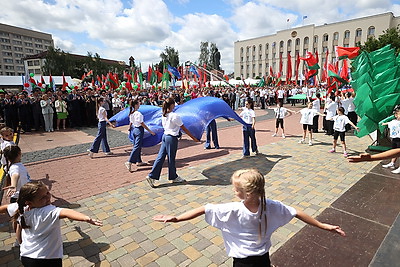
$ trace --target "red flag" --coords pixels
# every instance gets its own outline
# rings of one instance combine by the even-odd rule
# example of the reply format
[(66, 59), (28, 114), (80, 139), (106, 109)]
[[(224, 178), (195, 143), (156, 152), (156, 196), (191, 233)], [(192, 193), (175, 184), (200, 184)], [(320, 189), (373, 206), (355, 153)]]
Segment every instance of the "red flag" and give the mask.
[(295, 73), (296, 74), (295, 83), (297, 84), (299, 74), (299, 70), (300, 60), (299, 53), (296, 54), (296, 58)]
[(349, 70), (348, 66), (348, 62), (345, 58), (343, 61), (342, 69), (340, 73), (340, 77), (348, 82), (348, 74)]
[(229, 76), (227, 75), (223, 75), (223, 76), (228, 83), (229, 81)]
[(84, 80), (86, 78), (86, 74), (84, 73), (81, 78), (81, 80)]
[(323, 68), (321, 80), (323, 82), (327, 82), (327, 76), (328, 78), (327, 71), (327, 67), (329, 56), (329, 50), (327, 49), (326, 51), (325, 62), (323, 66)]
[(274, 77), (274, 73), (273, 72), (272, 66), (269, 67), (270, 76), (273, 77)]
[(336, 46), (335, 49), (337, 58), (340, 60), (341, 59), (347, 58), (352, 59), (358, 56), (360, 48), (361, 47), (344, 47)]
[(279, 59), (279, 72), (278, 74), (280, 78), (282, 75), (283, 65), (282, 54), (284, 53), (280, 52)]
[(99, 87), (102, 83), (102, 81), (99, 75), (97, 75), (97, 80), (99, 84)]
[(63, 79), (62, 90), (66, 90), (65, 89), (68, 85), (68, 83), (67, 83), (64, 75), (64, 71), (62, 77), (63, 75)]
[(134, 79), (134, 83), (137, 83), (138, 81), (138, 77), (139, 73), (138, 75), (138, 70), (136, 69), (133, 79)]
[(290, 52), (288, 52), (287, 59), (287, 69), (286, 80), (286, 84), (289, 84), (291, 80), (292, 76), (292, 65)]
[(42, 84), (46, 84), (44, 79), (42, 75), (41, 77), (41, 82)]
[[(204, 87), (206, 85), (207, 79), (207, 75), (206, 71), (204, 71), (203, 72), (203, 76), (204, 74), (203, 81)], [(203, 65), (204, 69), (205, 70), (206, 70), (206, 64)]]
[(152, 76), (153, 70), (149, 64), (147, 76), (147, 82), (151, 83), (149, 82), (151, 82), (151, 78)]
[(93, 74), (93, 70), (91, 70), (85, 75), (88, 76), (89, 76)]

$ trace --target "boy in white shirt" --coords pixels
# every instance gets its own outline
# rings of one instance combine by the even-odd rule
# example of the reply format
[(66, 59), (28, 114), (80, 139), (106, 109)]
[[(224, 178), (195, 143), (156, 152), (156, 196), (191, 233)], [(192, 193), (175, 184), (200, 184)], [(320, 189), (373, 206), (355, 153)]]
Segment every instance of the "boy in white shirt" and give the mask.
[[(282, 131), (282, 138), (285, 138), (284, 125), (284, 120), (283, 120), (287, 113), (289, 111), (294, 113), (296, 111), (293, 111), (283, 107), (281, 102), (278, 102), (277, 107), (273, 109), (275, 113), (276, 122), (276, 126), (275, 133), (271, 136), (276, 137), (278, 132), (279, 126), (280, 124)], [(268, 108), (271, 109), (273, 108)]]
[[(388, 125), (388, 127), (390, 131), (390, 137), (392, 140), (392, 149), (400, 148), (400, 107), (396, 107), (395, 112), (394, 110), (395, 119), (389, 122), (383, 123), (381, 124), (384, 125)], [(392, 158), (390, 163), (383, 165), (382, 166), (382, 167), (387, 168), (395, 168), (395, 163), (397, 159), (397, 157), (393, 157), (395, 158)], [(400, 167), (392, 171), (392, 173), (399, 174), (400, 172)]]
[(344, 158), (348, 156), (347, 150), (346, 152), (345, 134), (346, 130), (345, 127), (347, 124), (353, 125), (352, 126), (358, 130), (359, 128), (350, 121), (346, 115), (344, 115), (344, 108), (340, 106), (337, 110), (338, 115), (334, 116), (332, 119), (334, 122), (333, 128), (334, 130), (333, 148), (328, 152), (332, 153), (336, 152), (336, 148), (337, 142), (339, 135), (343, 148), (343, 152)]

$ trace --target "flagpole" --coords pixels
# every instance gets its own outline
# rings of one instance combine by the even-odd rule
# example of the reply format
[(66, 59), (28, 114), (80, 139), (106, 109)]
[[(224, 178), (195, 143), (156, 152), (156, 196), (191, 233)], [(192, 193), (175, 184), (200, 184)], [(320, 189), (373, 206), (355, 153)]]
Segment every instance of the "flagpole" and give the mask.
[(211, 72), (206, 69), (191, 62), (190, 61), (190, 65), (192, 65), (201, 70), (207, 73), (211, 76), (211, 75), (215, 75), (212, 77), (215, 77), (221, 81), (223, 81), (229, 85), (230, 87), (235, 88), (234, 86), (227, 82), (224, 78), (220, 77), (217, 75), (212, 74)]

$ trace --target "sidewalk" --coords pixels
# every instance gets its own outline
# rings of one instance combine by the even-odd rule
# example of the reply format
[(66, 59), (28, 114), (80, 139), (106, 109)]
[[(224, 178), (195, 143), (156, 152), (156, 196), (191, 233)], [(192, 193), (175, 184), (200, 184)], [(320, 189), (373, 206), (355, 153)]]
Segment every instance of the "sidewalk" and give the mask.
[[(290, 259), (301, 259), (297, 255), (303, 255), (308, 261), (299, 260), (298, 266), (365, 266), (371, 261), (387, 233), (394, 222), (398, 200), (392, 194), (400, 189), (399, 180), (392, 177), (379, 180), (380, 174), (368, 179), (364, 177), (370, 170), (378, 172), (382, 169), (373, 162), (349, 164), (340, 153), (327, 153), (331, 146), (332, 139), (320, 133), (315, 135), (315, 146), (297, 144), (301, 131), (298, 114), (285, 118), (286, 139), (271, 136), (275, 126), (274, 120), (257, 120), (257, 141), (261, 155), (242, 159), (242, 134), (240, 125), (223, 128), (224, 121), (219, 122), (219, 139), (222, 150), (203, 150), (203, 144), (195, 143), (185, 137), (181, 140), (177, 157), (178, 174), (187, 180), (187, 184), (169, 184), (165, 177), (166, 169), (158, 187), (152, 190), (144, 179), (151, 167), (142, 167), (136, 172), (130, 174), (122, 164), (127, 160), (131, 146), (124, 132), (108, 128), (109, 139), (113, 141), (113, 156), (107, 157), (100, 153), (91, 160), (84, 152), (93, 138), (93, 129), (38, 137), (32, 135), (22, 135), (21, 144), (30, 174), (33, 179), (44, 181), (51, 189), (56, 205), (72, 208), (102, 220), (105, 226), (99, 227), (66, 220), (62, 221), (62, 232), (64, 240), (64, 266), (231, 266), (231, 260), (226, 256), (220, 232), (205, 223), (203, 217), (187, 222), (176, 224), (165, 224), (153, 222), (151, 218), (157, 214), (177, 214), (210, 202), (219, 203), (235, 200), (230, 183), (230, 176), (235, 170), (243, 168), (256, 168), (266, 175), (268, 197), (302, 209), (312, 216), (319, 216), (328, 222), (341, 225), (349, 236), (344, 238), (304, 226), (300, 221), (294, 220), (273, 234), (272, 261), (277, 266), (294, 266)], [(0, 229), (0, 265), (19, 266), (18, 249), (10, 247), (15, 240), (7, 222)], [(370, 142), (368, 138), (359, 139), (353, 136), (346, 136), (350, 154), (363, 152)], [(392, 204), (388, 213), (380, 205), (372, 211), (367, 208), (372, 196), (388, 196)], [(144, 160), (153, 162), (158, 151), (157, 147), (144, 149)], [(334, 259), (325, 252), (341, 248)], [(374, 218), (361, 219), (365, 214), (379, 212)], [(391, 191), (391, 195), (379, 193), (379, 186)], [(264, 116), (266, 111), (257, 110), (257, 117)], [(31, 140), (35, 137), (35, 143), (47, 144), (34, 147)], [(65, 137), (63, 143), (57, 139), (57, 135)], [(311, 244), (324, 250), (313, 250)], [(360, 230), (364, 223), (368, 228), (364, 231)], [(373, 192), (359, 193), (368, 188)], [(386, 219), (372, 222), (389, 214)], [(375, 261), (383, 258), (376, 254)], [(381, 256), (388, 252), (381, 249)], [(337, 255), (341, 255), (341, 261), (337, 261)], [(312, 240), (304, 239), (311, 234)], [(372, 228), (365, 221), (369, 222), (376, 228)], [(324, 243), (327, 237), (331, 243)], [(62, 155), (53, 157), (64, 150)], [(366, 212), (359, 214), (363, 207)], [(375, 182), (378, 187), (370, 187)], [(310, 246), (310, 255), (306, 251)]]

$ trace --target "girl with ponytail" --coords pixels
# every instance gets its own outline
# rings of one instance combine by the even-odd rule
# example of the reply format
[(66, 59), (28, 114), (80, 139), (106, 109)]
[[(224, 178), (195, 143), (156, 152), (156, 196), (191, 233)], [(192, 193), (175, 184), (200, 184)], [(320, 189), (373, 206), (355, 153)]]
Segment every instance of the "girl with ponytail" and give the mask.
[(42, 266), (48, 266), (55, 267), (62, 266), (63, 248), (60, 224), (60, 219), (67, 218), (71, 220), (83, 221), (94, 225), (101, 226), (101, 221), (92, 218), (76, 211), (69, 209), (59, 208), (51, 205), (51, 195), (47, 187), (41, 181), (34, 181), (26, 184), (21, 188), (18, 200), (18, 209), (13, 217), (13, 221), (18, 221), (17, 233), (17, 237), (22, 237), (20, 248), (21, 261), (24, 267)]
[(164, 222), (177, 222), (189, 220), (204, 214), (206, 222), (215, 227), (221, 230), (228, 256), (233, 257), (233, 266), (271, 266), (269, 255), (269, 250), (271, 246), (271, 234), (280, 227), (290, 222), (294, 216), (308, 224), (345, 236), (345, 234), (340, 227), (320, 222), (306, 214), (302, 211), (286, 205), (278, 201), (267, 199), (265, 192), (265, 181), (264, 177), (258, 170), (252, 169), (243, 169), (235, 172), (231, 178), (234, 193), (242, 201), (222, 204), (209, 204), (192, 210), (178, 216), (160, 215), (154, 217), (153, 220)]

